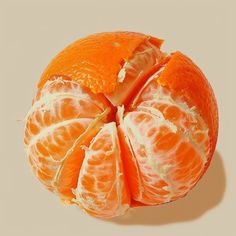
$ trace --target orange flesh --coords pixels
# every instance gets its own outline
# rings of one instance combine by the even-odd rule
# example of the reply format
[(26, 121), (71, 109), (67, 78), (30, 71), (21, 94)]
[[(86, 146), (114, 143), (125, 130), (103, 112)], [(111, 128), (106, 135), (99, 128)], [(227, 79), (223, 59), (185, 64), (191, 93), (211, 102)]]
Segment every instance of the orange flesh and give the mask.
[(114, 122), (105, 125), (86, 149), (85, 159), (83, 163), (82, 170), (79, 177), (76, 198), (76, 202), (84, 209), (91, 214), (98, 217), (108, 218), (112, 216), (117, 216), (125, 213), (129, 206), (130, 198), (127, 189), (123, 171), (119, 141), (116, 130), (116, 126)]
[(169, 57), (160, 51), (161, 40), (137, 33), (118, 32), (97, 34), (75, 42), (56, 57), (45, 71), (39, 83), (39, 89), (33, 101), (32, 107), (27, 115), (26, 119), (24, 143), (33, 171), (40, 181), (51, 191), (57, 194), (63, 202), (78, 205), (88, 213), (96, 217), (109, 218), (124, 214), (131, 207), (147, 205), (156, 205), (175, 200), (186, 195), (202, 176), (210, 162), (216, 143), (218, 128), (218, 118), (216, 102), (214, 95), (202, 72), (185, 56), (178, 52)]
[[(208, 132), (204, 128), (202, 121), (198, 116), (192, 115), (190, 111), (186, 111), (178, 104), (171, 105), (169, 101), (163, 99), (169, 97), (167, 91), (162, 91), (154, 79), (147, 87), (139, 97), (149, 97), (149, 100), (138, 102), (133, 110), (125, 114), (123, 123), (121, 127), (124, 136), (127, 136), (132, 147), (133, 155), (137, 158), (133, 158), (132, 155), (127, 156), (126, 165), (130, 166), (132, 163), (131, 158), (136, 159), (136, 166), (137, 170), (133, 170), (131, 179), (129, 181), (130, 186), (134, 189), (132, 197), (135, 201), (141, 202), (147, 205), (153, 205), (165, 202), (168, 202), (185, 195), (191, 189), (203, 172), (205, 164), (208, 158), (209, 146)], [(142, 190), (137, 182), (138, 178), (142, 182), (143, 187)], [(204, 137), (198, 138), (199, 133)], [(153, 96), (158, 94), (158, 99)], [(175, 131), (172, 127), (178, 127)]]
[(187, 57), (180, 52), (176, 52), (171, 56), (171, 60), (167, 64), (166, 68), (158, 79), (158, 83), (168, 88), (171, 92), (176, 93), (177, 91), (190, 106), (196, 106), (199, 113), (204, 119), (209, 129), (211, 140), (211, 149), (210, 153), (213, 155), (217, 139), (218, 131), (218, 112), (217, 105), (214, 93), (209, 83), (200, 69)]

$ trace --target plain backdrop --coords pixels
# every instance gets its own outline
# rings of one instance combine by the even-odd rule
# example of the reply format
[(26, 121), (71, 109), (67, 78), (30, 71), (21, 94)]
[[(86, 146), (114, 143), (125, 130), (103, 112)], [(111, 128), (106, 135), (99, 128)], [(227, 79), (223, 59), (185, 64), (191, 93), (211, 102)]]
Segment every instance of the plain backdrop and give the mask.
[[(236, 197), (236, 171), (235, 140), (236, 98), (235, 93), (236, 83), (234, 70), (235, 66), (235, 25), (236, 20), (234, 16), (235, 8), (234, 1), (214, 1), (192, 0), (160, 1), (156, 0), (136, 1), (129, 0), (109, 1), (101, 0), (87, 1), (0, 1), (0, 235), (6, 236), (25, 235), (60, 235), (113, 235), (136, 235), (179, 235), (183, 236), (192, 235), (236, 235), (234, 224), (236, 207), (235, 201)], [(124, 217), (108, 221), (99, 220), (86, 215), (79, 209), (73, 206), (63, 206), (55, 196), (44, 189), (32, 174), (23, 147), (23, 124), (22, 120), (30, 107), (31, 101), (36, 89), (36, 85), (42, 71), (54, 56), (67, 45), (79, 38), (95, 32), (125, 30), (143, 32), (166, 40), (163, 49), (169, 52), (179, 50), (188, 55), (203, 71), (212, 85), (218, 101), (220, 116), (220, 129), (217, 147), (211, 166), (200, 182), (184, 199), (157, 207), (148, 207), (140, 209), (132, 210)]]

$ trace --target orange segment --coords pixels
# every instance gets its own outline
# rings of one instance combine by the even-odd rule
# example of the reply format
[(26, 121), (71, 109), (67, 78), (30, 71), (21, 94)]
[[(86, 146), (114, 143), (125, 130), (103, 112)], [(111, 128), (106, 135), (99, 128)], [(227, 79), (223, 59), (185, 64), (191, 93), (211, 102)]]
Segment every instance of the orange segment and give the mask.
[(146, 101), (139, 104), (137, 108), (139, 110), (146, 110), (150, 111), (150, 107), (154, 111), (160, 111), (164, 118), (172, 122), (179, 130), (184, 135), (189, 137), (190, 141), (196, 142), (200, 149), (205, 153), (206, 159), (210, 158), (209, 157), (210, 146), (208, 133), (208, 129), (200, 116), (192, 110), (181, 106), (177, 103), (170, 104), (166, 102), (162, 101), (150, 100), (151, 101)]
[(145, 82), (148, 77), (148, 75), (154, 71), (159, 69), (164, 61), (166, 55), (160, 51), (159, 47), (149, 41), (151, 40), (146, 40), (140, 44), (134, 52), (131, 58), (125, 62), (122, 68), (119, 72), (117, 76), (117, 82), (116, 89), (111, 93), (105, 95), (110, 101), (114, 105), (118, 105), (125, 104), (133, 95)]
[(54, 179), (54, 186), (56, 187), (56, 191), (59, 195), (62, 200), (68, 203), (72, 203), (72, 201), (75, 197), (74, 193), (74, 189), (76, 189), (78, 179), (80, 171), (81, 166), (85, 155), (84, 149), (80, 147), (83, 145), (89, 145), (92, 139), (98, 132), (102, 124), (102, 122), (98, 121), (94, 121), (90, 126), (83, 134), (76, 139), (70, 149), (68, 149), (66, 158), (65, 159), (61, 165)]
[(88, 148), (85, 148), (85, 158), (83, 162), (78, 181), (78, 184), (76, 192), (76, 202), (86, 211), (95, 216), (99, 217), (108, 218), (124, 214), (129, 207), (130, 201), (129, 193), (127, 188), (121, 160), (121, 152), (115, 123), (113, 122), (105, 125), (103, 127), (91, 143)]
[[(185, 195), (195, 184), (202, 174), (209, 155), (209, 139), (207, 127), (202, 119), (194, 109), (188, 107), (186, 103), (182, 101), (182, 97), (173, 97), (169, 90), (162, 87), (156, 83), (156, 78), (158, 73), (150, 78), (131, 104), (130, 111), (126, 113), (122, 121), (119, 114), (119, 120), (122, 144), (128, 154), (126, 160), (124, 160), (125, 165), (132, 171), (132, 177), (128, 176), (128, 181), (133, 199), (147, 205), (158, 204), (170, 201)], [(134, 202), (135, 206), (139, 204)]]
[(171, 93), (171, 91), (165, 87), (160, 86), (156, 81), (156, 80), (161, 73), (158, 73), (153, 75), (145, 85), (141, 91), (136, 97), (133, 101), (130, 109), (147, 110), (152, 110), (160, 112), (163, 117), (171, 122), (176, 125), (181, 132), (185, 133), (189, 133), (191, 139), (198, 143), (198, 144), (204, 151), (208, 160), (211, 155), (210, 150), (210, 141), (208, 136), (210, 135), (209, 129), (207, 125), (199, 113), (195, 106), (191, 107), (185, 102), (183, 96), (176, 93)]
[[(31, 140), (27, 146), (27, 152), (30, 157), (31, 161), (36, 167), (37, 175), (40, 180), (48, 187), (54, 187), (54, 177), (58, 170), (62, 162), (66, 156), (67, 151), (73, 144), (74, 140), (84, 132), (89, 124), (92, 120), (91, 119), (81, 120), (79, 119), (74, 122), (68, 123), (63, 122), (63, 124), (60, 123), (60, 127), (56, 128), (52, 127), (49, 127), (53, 129), (46, 128)], [(61, 142), (58, 142), (57, 139), (61, 139)], [(67, 142), (63, 141), (64, 137)]]
[[(49, 189), (61, 192), (67, 196), (71, 191), (71, 187), (75, 187), (72, 179), (69, 185), (64, 184), (60, 187), (60, 181), (55, 179), (69, 155), (69, 162), (72, 158), (76, 163), (82, 162), (83, 156), (79, 146), (74, 146), (76, 140), (86, 133), (91, 124), (95, 124), (93, 127), (94, 130), (90, 130), (91, 135), (94, 134), (95, 128), (100, 123), (106, 121), (108, 112), (107, 104), (106, 100), (98, 95), (96, 97), (88, 91), (73, 81), (65, 80), (64, 78), (58, 77), (52, 81), (48, 81), (42, 89), (38, 91), (33, 102), (33, 106), (28, 113), (26, 119), (24, 143), (26, 151), (28, 155), (34, 172), (42, 183)], [(68, 155), (69, 150), (73, 149), (72, 154)], [(55, 189), (55, 182), (56, 182), (59, 189)]]
[(216, 101), (213, 91), (209, 83), (206, 79), (204, 75), (198, 67), (186, 56), (179, 52), (176, 52), (172, 54), (171, 58), (167, 64), (164, 71), (163, 71), (158, 79), (158, 83), (166, 87), (171, 91), (178, 94), (179, 96), (183, 96), (186, 101), (191, 106), (195, 106), (201, 115), (204, 119), (206, 123), (209, 128), (211, 145), (210, 156), (212, 156), (216, 143), (218, 131), (218, 113)]
[[(134, 111), (127, 114), (124, 118), (124, 123), (126, 127), (126, 134), (130, 141), (133, 152), (137, 161), (141, 177), (141, 182), (142, 186), (138, 186), (141, 191), (137, 196), (134, 191), (132, 196), (134, 200), (150, 205), (158, 204), (170, 201), (177, 197), (185, 195), (193, 186), (200, 176), (204, 166), (205, 160), (203, 160), (201, 155), (195, 147), (195, 146), (190, 143), (188, 139), (184, 137), (177, 131), (175, 126), (169, 122), (151, 113), (142, 111)], [(138, 184), (131, 179), (130, 181), (132, 185)]]

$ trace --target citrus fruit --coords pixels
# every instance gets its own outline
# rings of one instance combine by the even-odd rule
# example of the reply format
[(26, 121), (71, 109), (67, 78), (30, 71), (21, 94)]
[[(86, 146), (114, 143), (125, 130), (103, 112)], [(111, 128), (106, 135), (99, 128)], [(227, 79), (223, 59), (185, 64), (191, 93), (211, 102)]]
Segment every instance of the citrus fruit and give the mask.
[(199, 68), (186, 56), (180, 52), (169, 54), (162, 52), (160, 48), (163, 40), (139, 33), (127, 32), (107, 32), (92, 35), (79, 40), (70, 45), (55, 57), (43, 73), (38, 85), (38, 90), (33, 100), (32, 105), (25, 118), (24, 145), (33, 172), (44, 186), (49, 190), (53, 192), (66, 204), (75, 204), (91, 215), (102, 218), (109, 218), (125, 214), (130, 207), (157, 205), (176, 200), (186, 195), (197, 183), (208, 168), (215, 149), (218, 132), (218, 113), (216, 100), (212, 88)]

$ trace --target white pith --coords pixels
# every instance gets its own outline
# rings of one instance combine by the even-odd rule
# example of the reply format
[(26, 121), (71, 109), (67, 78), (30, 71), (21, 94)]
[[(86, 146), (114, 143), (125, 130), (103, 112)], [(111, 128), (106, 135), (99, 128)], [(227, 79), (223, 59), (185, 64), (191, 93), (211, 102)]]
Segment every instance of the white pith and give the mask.
[(126, 67), (126, 63), (125, 63), (120, 71), (119, 70), (118, 77), (118, 82), (121, 83), (124, 81), (126, 74), (126, 69), (127, 71)]

